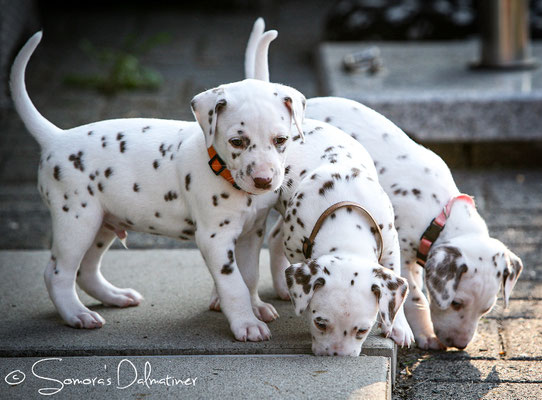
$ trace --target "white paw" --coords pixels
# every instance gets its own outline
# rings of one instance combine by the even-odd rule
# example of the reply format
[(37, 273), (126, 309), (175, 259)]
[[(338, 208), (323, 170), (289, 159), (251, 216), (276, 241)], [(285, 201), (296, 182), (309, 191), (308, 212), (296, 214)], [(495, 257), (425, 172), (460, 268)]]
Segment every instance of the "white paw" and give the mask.
[(128, 288), (123, 289), (121, 288), (113, 288), (106, 294), (102, 300), (103, 304), (108, 306), (112, 306), (121, 307), (121, 308), (135, 306), (139, 305), (143, 298), (141, 294), (135, 290)]
[(90, 329), (101, 328), (105, 323), (105, 319), (99, 315), (99, 314), (88, 309), (84, 308), (78, 312), (74, 315), (68, 318), (64, 318), (68, 325), (75, 328), (86, 329)]
[(245, 342), (247, 341), (251, 341), (255, 342), (260, 341), (269, 340), (272, 334), (266, 324), (254, 318), (253, 320), (245, 321), (237, 321), (231, 324), (231, 329), (234, 335), (236, 340)]
[(398, 345), (402, 347), (406, 346), (409, 347), (414, 341), (414, 336), (409, 326), (407, 324), (405, 328), (402, 324), (401, 326), (394, 326), (389, 337)]
[(278, 313), (272, 304), (266, 303), (260, 300), (258, 300), (253, 303), (252, 308), (254, 313), (258, 319), (265, 322), (269, 322), (273, 321), (279, 317)]
[(416, 337), (416, 343), (419, 348), (426, 350), (445, 350), (447, 347), (440, 342), (437, 337), (433, 334), (430, 335), (422, 334)]

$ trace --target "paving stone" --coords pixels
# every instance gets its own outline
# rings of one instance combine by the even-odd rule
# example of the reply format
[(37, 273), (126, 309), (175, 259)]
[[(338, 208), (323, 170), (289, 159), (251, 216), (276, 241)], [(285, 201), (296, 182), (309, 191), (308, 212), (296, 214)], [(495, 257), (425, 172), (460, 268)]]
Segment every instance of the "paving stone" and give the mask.
[(460, 382), (447, 383), (419, 382), (409, 393), (409, 398), (413, 399), (436, 400), (441, 400), (444, 398), (451, 398), (459, 400), (475, 400), (484, 399), (499, 400), (522, 399), (537, 400), (542, 397), (542, 389), (539, 383), (526, 383), (522, 384), (514, 383), (478, 383)]
[(503, 335), (503, 339), (506, 351), (506, 357), (512, 359), (526, 359), (535, 358), (542, 362), (542, 310), (539, 305), (538, 314), (538, 319), (525, 319), (521, 318), (510, 320), (505, 320), (501, 322), (504, 329)]
[(542, 300), (542, 282), (536, 281), (529, 281), (520, 279), (516, 284), (511, 296), (512, 299), (537, 300)]
[(510, 300), (508, 309), (504, 309), (504, 307), (499, 307), (491, 312), (488, 318), (502, 318), (506, 319), (529, 318), (529, 319), (542, 317), (542, 301), (534, 300)]
[(430, 360), (421, 362), (415, 369), (416, 380), (422, 381), (428, 378), (433, 382), (477, 382), (481, 383), (498, 382), (509, 382), (522, 383), (526, 382), (537, 383), (542, 383), (542, 363), (536, 361), (486, 360), (456, 360), (452, 361), (444, 360)]

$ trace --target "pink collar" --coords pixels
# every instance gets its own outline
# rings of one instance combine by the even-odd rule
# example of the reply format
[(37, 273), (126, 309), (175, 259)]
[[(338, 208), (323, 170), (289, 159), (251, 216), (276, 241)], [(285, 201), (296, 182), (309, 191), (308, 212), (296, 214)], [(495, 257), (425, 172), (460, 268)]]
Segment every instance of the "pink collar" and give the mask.
[(422, 235), (417, 253), (417, 263), (423, 267), (425, 265), (429, 251), (434, 242), (436, 241), (444, 227), (450, 215), (451, 209), (454, 203), (458, 200), (464, 200), (475, 208), (474, 200), (471, 196), (464, 194), (460, 194), (451, 198), (438, 216), (432, 220), (429, 226)]

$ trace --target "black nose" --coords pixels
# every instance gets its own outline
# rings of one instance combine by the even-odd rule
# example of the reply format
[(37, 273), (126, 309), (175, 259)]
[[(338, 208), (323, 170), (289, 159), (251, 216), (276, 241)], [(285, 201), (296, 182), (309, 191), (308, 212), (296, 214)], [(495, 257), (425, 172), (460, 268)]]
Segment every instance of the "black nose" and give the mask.
[(256, 177), (258, 178), (253, 178), (254, 183), (256, 188), (261, 189), (269, 189), (271, 185), (271, 178), (266, 178)]

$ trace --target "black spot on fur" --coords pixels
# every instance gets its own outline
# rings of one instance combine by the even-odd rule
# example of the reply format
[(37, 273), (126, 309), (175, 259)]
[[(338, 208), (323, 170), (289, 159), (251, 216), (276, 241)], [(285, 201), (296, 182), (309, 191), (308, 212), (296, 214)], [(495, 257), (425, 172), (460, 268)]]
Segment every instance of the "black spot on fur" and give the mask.
[(164, 200), (167, 201), (165, 202), (172, 201), (178, 198), (178, 196), (176, 192), (172, 191), (168, 191), (164, 196)]
[(97, 186), (99, 191), (102, 192), (103, 192), (104, 188), (101, 182), (99, 182)]
[(188, 174), (185, 177), (185, 187), (186, 191), (189, 191), (190, 190), (191, 176), (192, 175)]
[(90, 185), (87, 186), (88, 193), (92, 196), (94, 195), (93, 191)]
[(154, 160), (153, 163), (153, 167), (154, 169), (158, 169), (160, 165), (158, 160)]
[(69, 209), (65, 204), (62, 208), (62, 209), (64, 212), (68, 212), (69, 210)]
[(216, 206), (214, 207), (218, 206), (218, 198), (215, 194), (214, 196), (213, 194), (212, 199), (213, 206)]
[(107, 178), (108, 178), (112, 175), (113, 171), (111, 167), (107, 168), (104, 172), (104, 176)]
[(119, 144), (119, 149), (121, 153), (124, 153), (126, 150), (126, 141), (121, 141)]
[(133, 187), (133, 191), (135, 192), (139, 192), (140, 190), (140, 188), (138, 184), (136, 183), (134, 183)]
[(326, 191), (331, 190), (332, 190), (334, 186), (334, 182), (332, 181), (328, 181), (323, 184), (324, 185), (320, 188), (319, 193), (320, 195), (324, 195)]
[(54, 175), (55, 180), (60, 181), (61, 177), (61, 170), (59, 166), (57, 164), (54, 168), (53, 177)]

